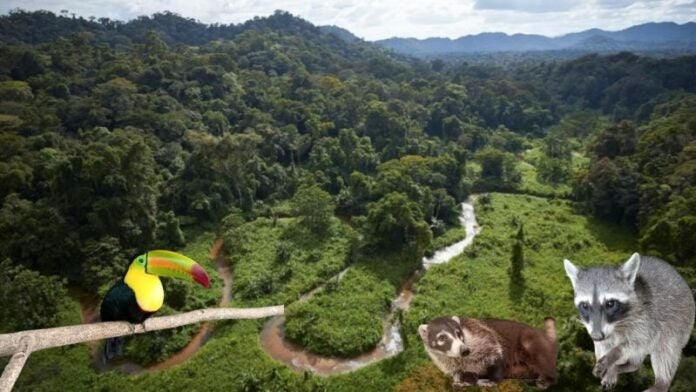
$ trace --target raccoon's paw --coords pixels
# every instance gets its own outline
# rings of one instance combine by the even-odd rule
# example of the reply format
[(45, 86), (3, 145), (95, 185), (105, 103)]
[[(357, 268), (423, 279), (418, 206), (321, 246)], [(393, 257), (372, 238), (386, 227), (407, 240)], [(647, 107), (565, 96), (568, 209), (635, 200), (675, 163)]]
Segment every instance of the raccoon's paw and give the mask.
[(606, 391), (613, 389), (617, 382), (617, 374), (609, 371), (601, 381), (601, 385), (603, 390)]
[(482, 387), (493, 387), (497, 385), (498, 385), (498, 383), (490, 380), (488, 379), (479, 379), (476, 384), (477, 386)]
[(592, 372), (595, 377), (603, 379), (605, 376), (609, 367), (609, 360), (608, 362), (606, 355), (598, 360)]

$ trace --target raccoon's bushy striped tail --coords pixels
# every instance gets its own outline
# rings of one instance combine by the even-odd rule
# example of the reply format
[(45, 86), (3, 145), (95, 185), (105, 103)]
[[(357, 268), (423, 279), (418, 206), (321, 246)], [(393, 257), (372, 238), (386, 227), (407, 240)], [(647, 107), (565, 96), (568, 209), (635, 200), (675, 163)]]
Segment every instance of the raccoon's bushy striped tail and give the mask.
[(556, 342), (557, 338), (557, 336), (555, 322), (554, 318), (550, 317), (546, 317), (544, 320), (544, 329), (546, 334), (552, 341)]

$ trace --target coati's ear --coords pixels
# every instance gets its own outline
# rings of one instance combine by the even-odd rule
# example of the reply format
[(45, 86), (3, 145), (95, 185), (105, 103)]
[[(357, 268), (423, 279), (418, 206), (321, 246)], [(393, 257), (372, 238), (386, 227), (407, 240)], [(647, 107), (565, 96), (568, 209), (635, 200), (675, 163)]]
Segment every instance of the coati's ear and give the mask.
[(458, 316), (452, 316), (451, 318), (459, 325), (461, 325), (460, 320)]
[(424, 341), (427, 341), (427, 324), (421, 324), (420, 326), (419, 324), (418, 330), (419, 334)]
[(634, 285), (637, 274), (640, 267), (641, 261), (640, 255), (636, 252), (620, 267), (621, 273), (628, 283), (632, 286)]
[(566, 273), (569, 278), (574, 289), (575, 289), (577, 280), (577, 277), (579, 270), (570, 260), (566, 259), (564, 259), (564, 265)]

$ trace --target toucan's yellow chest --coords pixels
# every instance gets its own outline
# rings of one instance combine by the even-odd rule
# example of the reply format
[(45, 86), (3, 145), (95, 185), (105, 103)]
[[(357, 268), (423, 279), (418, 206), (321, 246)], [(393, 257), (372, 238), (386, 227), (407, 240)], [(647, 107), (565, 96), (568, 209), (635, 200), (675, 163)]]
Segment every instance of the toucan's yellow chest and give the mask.
[(134, 291), (136, 300), (138, 305), (143, 311), (150, 312), (154, 312), (160, 309), (163, 305), (164, 293), (163, 287), (161, 281), (158, 276), (145, 273), (143, 268), (131, 266), (128, 271), (123, 281)]

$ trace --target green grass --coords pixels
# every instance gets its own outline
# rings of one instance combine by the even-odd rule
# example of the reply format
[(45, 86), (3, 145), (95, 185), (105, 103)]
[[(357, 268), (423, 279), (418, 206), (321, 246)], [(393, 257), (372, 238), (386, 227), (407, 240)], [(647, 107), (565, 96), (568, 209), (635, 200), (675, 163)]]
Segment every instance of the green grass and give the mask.
[(383, 316), (389, 309), (395, 291), (390, 284), (380, 280), (366, 269), (359, 266), (351, 267), (340, 281), (332, 282), (307, 301), (294, 303), (287, 308), (285, 328), (285, 333), (288, 338), (301, 344), (312, 352), (327, 355), (349, 357), (371, 350), (380, 341), (383, 330), (382, 325)]
[[(600, 238), (589, 229), (598, 231), (597, 222), (575, 214), (570, 203), (563, 201), (551, 201), (539, 197), (493, 193), (489, 205), (477, 204), (476, 208), (478, 220), (483, 229), (471, 248), (448, 264), (431, 268), (417, 286), (417, 294), (409, 317), (427, 310), (423, 317), (427, 320), (431, 315), (448, 311), (454, 314), (466, 314), (476, 317), (482, 316), (510, 317), (539, 325), (545, 316), (570, 316), (574, 314), (571, 288), (564, 272), (562, 262), (564, 257), (570, 258), (582, 265), (588, 263), (617, 262), (626, 258), (633, 250), (632, 233), (615, 228), (598, 230), (601, 235), (611, 232), (615, 238), (609, 241)], [(510, 261), (513, 239), (519, 224), (523, 224), (525, 233), (525, 266), (524, 275), (528, 287), (521, 299), (509, 295), (510, 282), (506, 271)]]
[[(272, 220), (262, 218), (246, 224), (225, 236), (226, 247), (234, 268), (233, 293), (238, 302), (251, 306), (258, 306), (290, 303), (298, 299), (300, 295), (318, 286), (343, 269), (349, 260), (352, 244), (355, 238), (355, 232), (348, 226), (335, 218), (326, 236), (316, 235), (299, 229), (294, 218), (280, 219), (274, 224)], [(284, 249), (285, 257), (280, 257), (280, 249)]]
[(534, 164), (543, 154), (539, 147), (525, 151), (523, 159), (519, 161), (517, 167), (521, 175), (520, 183), (516, 187), (519, 192), (540, 196), (557, 197), (568, 197), (573, 189), (567, 183), (554, 184), (550, 184), (539, 181), (536, 168)]

